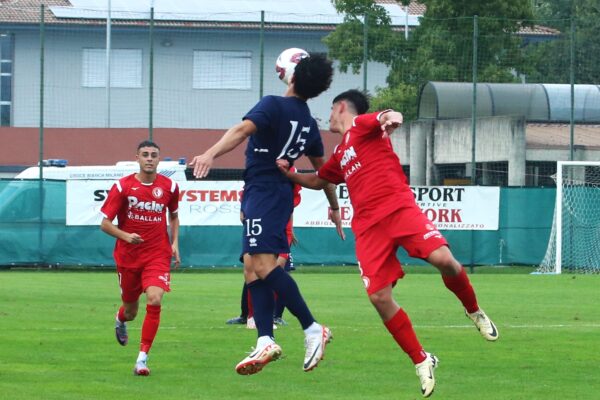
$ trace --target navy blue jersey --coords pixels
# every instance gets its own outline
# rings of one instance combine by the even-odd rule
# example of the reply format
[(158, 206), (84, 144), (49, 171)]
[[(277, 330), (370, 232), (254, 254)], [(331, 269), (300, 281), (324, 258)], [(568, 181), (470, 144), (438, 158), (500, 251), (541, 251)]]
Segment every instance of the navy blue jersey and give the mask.
[(288, 181), (278, 169), (275, 162), (278, 158), (286, 158), (292, 166), (294, 161), (304, 154), (308, 156), (321, 157), (325, 154), (323, 145), (316, 121), (312, 117), (308, 106), (306, 102), (296, 97), (265, 96), (242, 118), (250, 120), (257, 126), (257, 131), (250, 137), (246, 151), (246, 166), (244, 177), (246, 183), (270, 181)]

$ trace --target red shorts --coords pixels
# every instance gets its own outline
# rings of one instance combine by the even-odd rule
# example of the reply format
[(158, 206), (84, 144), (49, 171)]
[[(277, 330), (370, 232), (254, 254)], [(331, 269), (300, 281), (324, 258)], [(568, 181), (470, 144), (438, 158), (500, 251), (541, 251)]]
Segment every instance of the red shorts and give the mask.
[(397, 256), (398, 247), (402, 246), (411, 257), (425, 259), (435, 250), (448, 243), (430, 220), (424, 215), (418, 207), (400, 208), (356, 237), (356, 254), (359, 264), (360, 272), (368, 294), (372, 294), (391, 284), (393, 285), (405, 275)]
[(159, 287), (168, 292), (170, 291), (170, 267), (162, 265), (151, 265), (142, 267), (128, 267), (126, 268), (117, 266), (117, 270), (121, 292), (122, 302), (133, 303), (137, 301), (142, 293), (150, 286), (154, 286)]

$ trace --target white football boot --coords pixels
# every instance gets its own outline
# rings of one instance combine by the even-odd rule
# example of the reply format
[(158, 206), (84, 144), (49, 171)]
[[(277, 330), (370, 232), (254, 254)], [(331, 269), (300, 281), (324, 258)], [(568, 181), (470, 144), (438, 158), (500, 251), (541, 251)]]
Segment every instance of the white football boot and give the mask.
[(325, 326), (321, 326), (320, 332), (305, 335), (305, 349), (306, 349), (303, 367), (304, 371), (307, 372), (315, 368), (324, 357), (326, 345), (331, 341), (333, 337), (330, 329)]
[(273, 342), (260, 348), (256, 348), (252, 353), (236, 365), (235, 369), (238, 374), (243, 375), (249, 375), (259, 373), (270, 361), (275, 361), (281, 357), (282, 351), (280, 346)]
[(416, 375), (419, 377), (421, 385), (421, 392), (424, 397), (429, 397), (433, 392), (435, 387), (435, 383), (434, 370), (437, 366), (439, 362), (438, 358), (434, 354), (426, 353), (427, 357), (424, 361), (420, 363), (415, 365), (416, 371)]
[(141, 376), (146, 376), (150, 375), (150, 371), (148, 367), (147, 366), (147, 360), (141, 360), (136, 362), (134, 369), (134, 375)]
[(482, 309), (480, 309), (473, 313), (469, 313), (465, 311), (466, 316), (471, 319), (481, 334), (486, 340), (491, 341), (495, 341), (499, 338), (499, 333), (495, 325), (489, 318)]

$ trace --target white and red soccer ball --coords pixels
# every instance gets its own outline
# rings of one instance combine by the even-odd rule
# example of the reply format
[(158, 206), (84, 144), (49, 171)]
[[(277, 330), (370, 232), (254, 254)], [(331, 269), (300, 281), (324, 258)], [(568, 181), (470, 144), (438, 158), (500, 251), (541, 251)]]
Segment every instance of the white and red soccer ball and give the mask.
[(296, 65), (303, 59), (309, 57), (309, 53), (304, 50), (299, 48), (289, 48), (281, 52), (276, 61), (276, 68), (275, 68), (279, 78), (284, 84), (288, 85), (292, 76), (293, 76)]

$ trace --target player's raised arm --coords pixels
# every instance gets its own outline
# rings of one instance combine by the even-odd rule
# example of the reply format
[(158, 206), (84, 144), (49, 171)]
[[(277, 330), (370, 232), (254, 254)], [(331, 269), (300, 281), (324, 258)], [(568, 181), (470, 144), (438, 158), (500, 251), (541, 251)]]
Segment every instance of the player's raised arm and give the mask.
[(198, 178), (203, 178), (207, 176), (212, 166), (214, 159), (233, 150), (257, 130), (256, 126), (251, 120), (247, 119), (229, 129), (214, 145), (202, 154), (194, 157), (189, 165), (194, 168), (194, 176)]
[(387, 110), (379, 114), (379, 120), (381, 125), (381, 129), (384, 133), (384, 136), (388, 136), (392, 134), (394, 130), (401, 126), (403, 122), (403, 115), (399, 112), (391, 110)]

